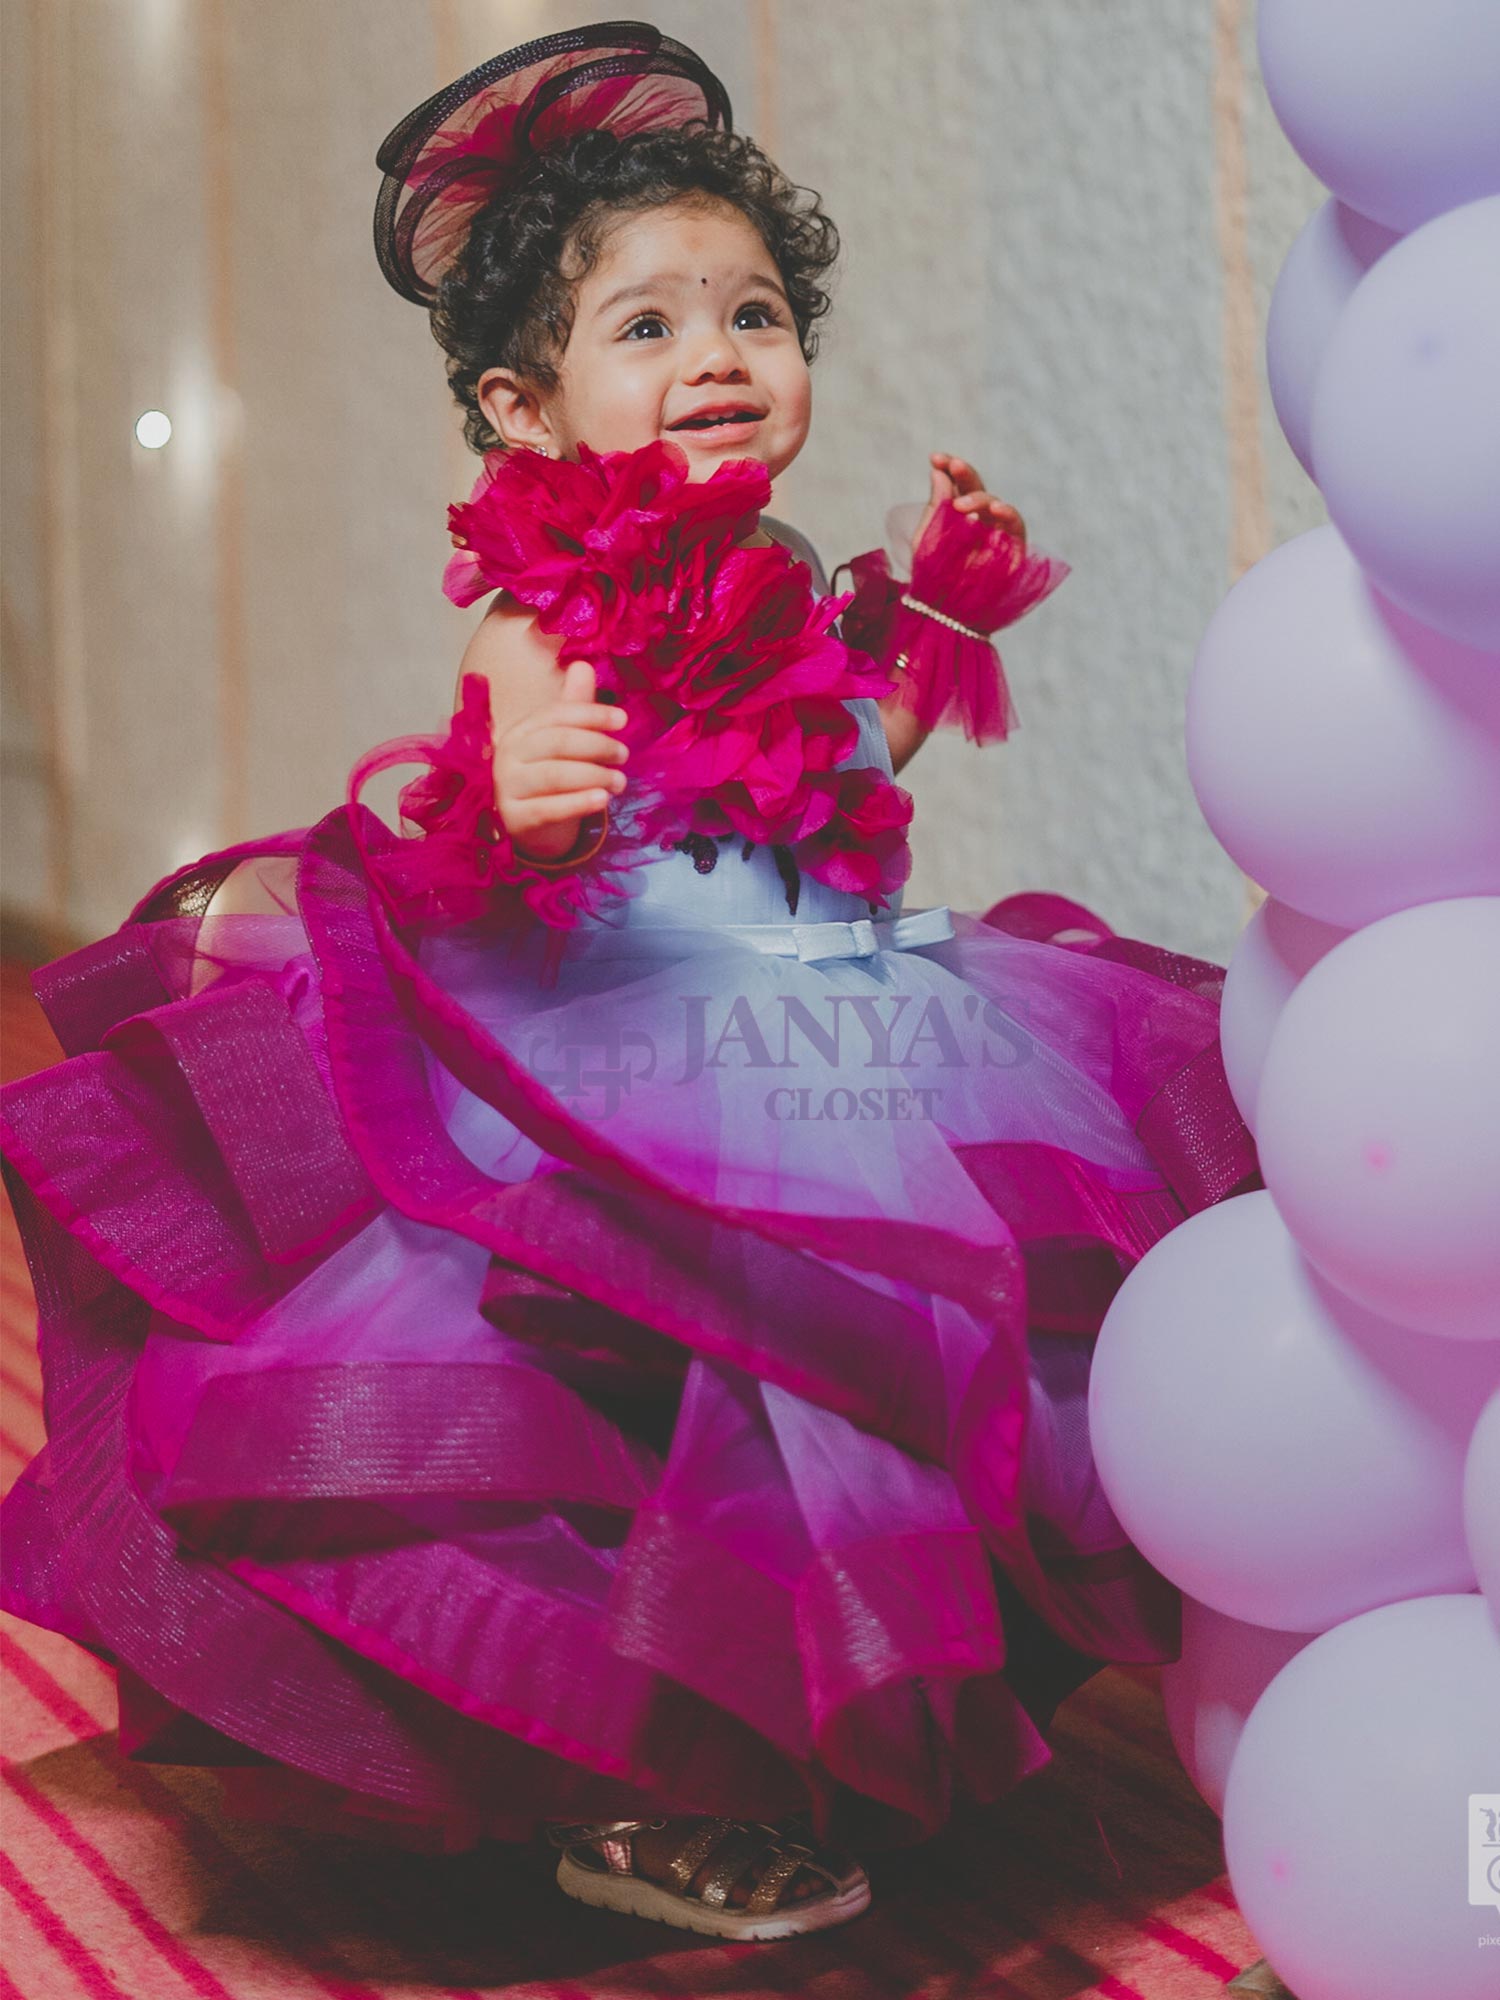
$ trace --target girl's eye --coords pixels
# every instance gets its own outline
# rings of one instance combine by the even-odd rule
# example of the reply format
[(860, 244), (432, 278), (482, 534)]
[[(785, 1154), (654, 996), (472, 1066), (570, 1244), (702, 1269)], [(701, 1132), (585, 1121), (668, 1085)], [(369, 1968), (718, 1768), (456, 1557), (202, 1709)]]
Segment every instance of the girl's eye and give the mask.
[(736, 315), (735, 323), (738, 328), (749, 317), (749, 329), (770, 327), (779, 323), (779, 318), (775, 307), (765, 302), (756, 301), (747, 303), (741, 307)]
[(643, 314), (628, 324), (624, 332), (624, 338), (631, 340), (642, 338), (653, 338), (662, 337), (666, 331), (665, 323), (659, 315)]

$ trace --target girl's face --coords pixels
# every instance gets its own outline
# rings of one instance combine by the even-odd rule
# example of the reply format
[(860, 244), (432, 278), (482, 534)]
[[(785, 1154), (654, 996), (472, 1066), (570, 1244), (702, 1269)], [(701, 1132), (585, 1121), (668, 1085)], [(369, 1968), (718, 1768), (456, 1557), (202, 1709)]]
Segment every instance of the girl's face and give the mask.
[(478, 384), (481, 406), (505, 442), (574, 457), (580, 441), (600, 452), (638, 449), (659, 438), (668, 439), (687, 452), (690, 479), (705, 480), (727, 459), (761, 460), (773, 478), (794, 459), (806, 439), (811, 413), (810, 375), (776, 264), (750, 219), (726, 205), (693, 203), (654, 209), (626, 218), (607, 236), (597, 263), (574, 290), (574, 320), (554, 391), (539, 396), (504, 370), (488, 370)]

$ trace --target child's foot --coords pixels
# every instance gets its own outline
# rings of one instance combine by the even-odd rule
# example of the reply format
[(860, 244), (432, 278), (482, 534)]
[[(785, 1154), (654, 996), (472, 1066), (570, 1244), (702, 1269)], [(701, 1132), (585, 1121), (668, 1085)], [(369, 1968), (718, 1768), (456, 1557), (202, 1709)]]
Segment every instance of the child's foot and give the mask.
[(800, 1822), (784, 1822), (779, 1826), (697, 1817), (551, 1827), (548, 1837), (564, 1850), (556, 1879), (565, 1892), (592, 1905), (646, 1917), (712, 1935), (767, 1939), (798, 1934), (848, 1921), (869, 1905), (869, 1884), (863, 1870), (841, 1853), (811, 1845)]

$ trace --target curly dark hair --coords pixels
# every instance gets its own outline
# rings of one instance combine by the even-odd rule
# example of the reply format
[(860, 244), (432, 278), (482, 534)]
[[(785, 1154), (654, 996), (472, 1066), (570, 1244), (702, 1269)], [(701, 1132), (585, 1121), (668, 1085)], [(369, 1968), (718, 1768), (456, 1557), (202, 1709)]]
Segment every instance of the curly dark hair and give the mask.
[(823, 282), (839, 254), (839, 235), (814, 192), (793, 183), (743, 134), (693, 125), (624, 136), (596, 129), (537, 155), (521, 176), (475, 218), (462, 253), (440, 282), (430, 316), (433, 334), (448, 356), (447, 379), (465, 415), (465, 439), (476, 453), (504, 447), (478, 404), (477, 381), (491, 367), (506, 368), (545, 393), (556, 387), (560, 359), (571, 333), (575, 286), (595, 265), (614, 225), (624, 216), (687, 200), (731, 205), (754, 224), (782, 276), (804, 357), (811, 363), (818, 346), (816, 323), (830, 308)]

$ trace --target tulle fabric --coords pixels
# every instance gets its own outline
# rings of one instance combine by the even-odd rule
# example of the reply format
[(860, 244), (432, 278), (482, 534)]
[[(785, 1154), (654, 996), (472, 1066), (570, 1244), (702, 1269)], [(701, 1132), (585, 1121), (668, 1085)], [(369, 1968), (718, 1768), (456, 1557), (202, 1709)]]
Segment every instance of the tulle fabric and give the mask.
[(896, 705), (913, 713), (922, 728), (961, 727), (968, 738), (983, 745), (1004, 742), (1020, 723), (999, 654), (987, 636), (1014, 623), (1050, 596), (1071, 572), (1067, 562), (1029, 547), (1008, 531), (979, 516), (961, 514), (949, 501), (937, 507), (910, 556), (910, 577), (898, 576), (885, 549), (866, 553), (848, 564), (855, 593), (841, 624), (845, 640), (897, 675)]
[[(1253, 1151), (1228, 1099), (1217, 1051), (1218, 969), (1114, 937), (1088, 911), (1019, 897), (927, 948), (813, 962), (765, 955), (700, 916), (579, 932), (560, 985), (458, 933), (421, 943), (393, 928), (362, 857), (393, 838), (368, 817), (343, 812), (254, 851), (273, 912), (202, 920), (209, 896), (246, 849), (186, 871), (117, 933), (38, 978), (69, 1060), (5, 1092), (6, 1166), (38, 1288), (49, 1442), (4, 1503), (6, 1608), (73, 1637), (119, 1667), (124, 1748), (219, 1766), (239, 1808), (451, 1847), (530, 1834), (541, 1820), (676, 1810), (771, 1818), (802, 1807), (845, 1837), (906, 1840), (939, 1827), (957, 1797), (995, 1799), (1049, 1756), (1007, 1648), (1022, 1622), (1088, 1661), (1175, 1658), (1179, 1600), (1123, 1536), (1092, 1471), (1084, 1406), (1090, 1341), (1125, 1269), (1183, 1215), (1255, 1182)], [(909, 1048), (890, 1021), (926, 1024)]]
[(409, 113), (381, 143), (376, 160), (384, 175), (375, 211), (375, 245), (382, 272), (401, 296), (431, 306), (444, 274), (461, 253), (475, 216), (538, 154), (585, 131), (610, 130), (622, 135), (695, 123), (729, 126), (731, 109), (724, 88), (694, 52), (644, 23), (614, 22), (548, 35), (502, 53), (453, 82)]

